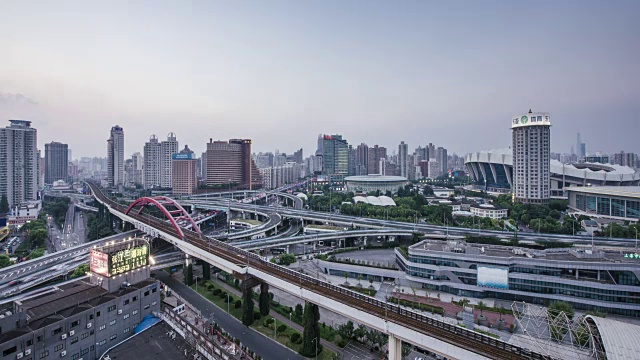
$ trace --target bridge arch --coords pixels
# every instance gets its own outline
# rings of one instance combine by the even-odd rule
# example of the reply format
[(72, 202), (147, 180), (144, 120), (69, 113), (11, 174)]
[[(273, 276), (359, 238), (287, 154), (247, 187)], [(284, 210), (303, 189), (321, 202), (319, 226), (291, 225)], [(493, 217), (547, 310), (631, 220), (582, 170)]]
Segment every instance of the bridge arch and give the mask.
[(130, 204), (125, 213), (128, 214), (136, 208), (139, 208), (136, 213), (139, 214), (144, 210), (144, 208), (150, 205), (154, 205), (161, 210), (167, 219), (179, 234), (181, 238), (184, 238), (184, 233), (178, 224), (177, 220), (184, 219), (190, 222), (192, 226), (192, 230), (201, 235), (202, 234), (198, 226), (186, 210), (178, 203), (173, 199), (163, 196), (156, 196), (154, 197), (143, 197), (136, 200)]

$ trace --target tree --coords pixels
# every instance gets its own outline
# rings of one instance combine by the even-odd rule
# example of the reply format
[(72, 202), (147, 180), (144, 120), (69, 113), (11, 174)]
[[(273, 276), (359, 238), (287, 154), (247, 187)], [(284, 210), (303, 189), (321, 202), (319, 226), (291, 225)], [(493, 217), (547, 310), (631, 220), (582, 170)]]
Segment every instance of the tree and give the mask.
[(353, 322), (349, 320), (347, 323), (339, 325), (337, 331), (337, 332), (344, 340), (351, 339), (354, 335), (354, 326)]
[(0, 214), (5, 214), (9, 212), (9, 207), (8, 200), (6, 194), (3, 194), (0, 200)]
[(0, 255), (0, 268), (2, 268), (13, 265), (13, 263), (7, 255)]
[(411, 353), (412, 349), (412, 348), (411, 344), (404, 342), (402, 342), (401, 349), (401, 355), (403, 359)]
[(268, 315), (270, 310), (270, 298), (268, 290), (268, 286), (265, 282), (260, 285), (259, 306), (260, 314), (264, 316)]
[(242, 310), (242, 322), (245, 326), (249, 326), (253, 324), (254, 320), (254, 304), (252, 296), (252, 289), (248, 288), (243, 289)]
[(313, 357), (317, 355), (316, 350), (317, 348), (318, 354), (322, 349), (322, 345), (319, 343), (320, 339), (320, 330), (318, 322), (320, 318), (318, 305), (307, 302), (305, 305), (303, 321), (304, 330), (303, 331), (303, 345), (299, 353), (304, 356), (309, 357)]
[(72, 272), (71, 278), (81, 277), (86, 275), (89, 272), (90, 268), (88, 264), (82, 264), (78, 266), (73, 273)]
[(363, 341), (366, 336), (367, 331), (366, 327), (360, 325), (354, 330), (353, 335), (357, 340), (362, 341)]

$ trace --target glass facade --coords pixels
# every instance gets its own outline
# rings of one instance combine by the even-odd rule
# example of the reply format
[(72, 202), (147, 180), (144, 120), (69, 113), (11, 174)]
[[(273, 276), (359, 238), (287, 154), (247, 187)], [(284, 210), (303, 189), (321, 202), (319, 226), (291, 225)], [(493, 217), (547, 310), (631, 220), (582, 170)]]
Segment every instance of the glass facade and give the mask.
[(602, 196), (594, 196), (576, 193), (575, 196), (575, 208), (586, 213), (624, 218), (640, 219), (640, 201), (622, 199)]
[[(505, 259), (505, 263), (496, 265), (495, 261), (476, 261), (469, 259), (452, 259), (442, 255), (456, 256), (455, 254), (439, 253), (432, 254), (410, 254), (408, 260), (400, 256), (397, 257), (397, 262), (407, 275), (428, 280), (431, 283), (421, 285), (460, 296), (470, 296), (478, 298), (493, 298), (509, 300), (526, 301), (539, 304), (547, 304), (554, 299), (554, 295), (575, 298), (575, 301), (570, 301), (575, 308), (585, 310), (596, 309), (610, 313), (640, 317), (640, 306), (635, 309), (623, 309), (610, 304), (640, 304), (640, 280), (633, 271), (623, 270), (607, 270), (604, 262), (603, 269), (577, 268), (570, 267), (559, 261), (557, 266), (547, 264), (543, 265), (521, 264), (511, 259)], [(508, 289), (501, 290), (479, 287), (477, 283), (477, 266), (503, 266), (509, 269)], [(587, 303), (594, 300), (611, 303), (601, 306), (595, 306)], [(637, 291), (617, 288), (619, 286), (638, 286)], [(422, 268), (416, 264), (438, 267), (429, 269)], [(513, 291), (525, 292), (531, 295), (514, 294)], [(475, 290), (467, 287), (478, 286)], [(611, 201), (601, 203), (611, 205)], [(434, 282), (447, 282), (441, 285)], [(532, 275), (536, 278), (528, 278)]]

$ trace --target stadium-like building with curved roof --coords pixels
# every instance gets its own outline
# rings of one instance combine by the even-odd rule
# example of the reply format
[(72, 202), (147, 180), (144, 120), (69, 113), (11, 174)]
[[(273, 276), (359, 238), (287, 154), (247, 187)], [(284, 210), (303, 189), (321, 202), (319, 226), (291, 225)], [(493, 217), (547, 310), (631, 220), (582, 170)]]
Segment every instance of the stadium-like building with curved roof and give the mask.
[(389, 176), (373, 174), (360, 176), (350, 176), (345, 178), (346, 190), (347, 192), (351, 191), (355, 192), (358, 191), (366, 193), (380, 190), (380, 192), (385, 193), (389, 191), (392, 193), (396, 193), (398, 189), (408, 183), (407, 178), (399, 176)]
[[(556, 160), (550, 160), (551, 192), (552, 197), (566, 197), (565, 188), (580, 186), (640, 186), (640, 174), (630, 167), (617, 165), (593, 163), (564, 164)], [(465, 165), (469, 174), (477, 184), (486, 186), (487, 191), (500, 192), (510, 192), (512, 187), (513, 171), (512, 149), (498, 149), (467, 154), (465, 158)]]

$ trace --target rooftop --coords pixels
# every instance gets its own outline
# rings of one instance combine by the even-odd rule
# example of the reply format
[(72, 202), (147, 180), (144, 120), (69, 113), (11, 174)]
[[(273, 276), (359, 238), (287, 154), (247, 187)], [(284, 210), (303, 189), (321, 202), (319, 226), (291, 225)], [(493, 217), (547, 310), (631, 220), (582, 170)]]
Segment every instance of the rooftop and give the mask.
[(169, 336), (169, 332), (173, 329), (164, 322), (161, 322), (148, 329), (132, 337), (121, 343), (106, 353), (110, 359), (114, 360), (118, 359), (123, 360), (131, 359), (142, 360), (168, 360), (193, 359), (196, 352), (182, 337), (178, 335), (173, 339)]
[(628, 197), (640, 199), (640, 186), (601, 186), (597, 187), (570, 187), (566, 188), (567, 191), (572, 192), (576, 192), (589, 194), (604, 195), (626, 197)]
[(345, 181), (366, 182), (402, 182), (407, 181), (407, 178), (399, 176), (389, 176), (374, 174), (369, 175), (355, 176), (351, 176), (345, 177)]

